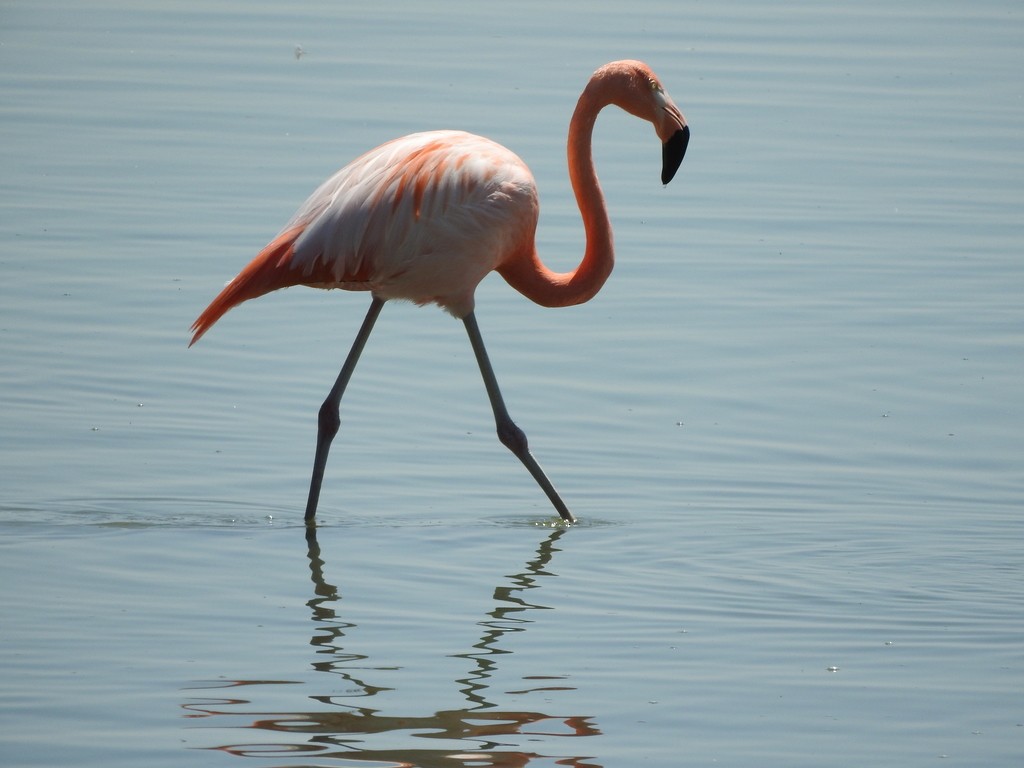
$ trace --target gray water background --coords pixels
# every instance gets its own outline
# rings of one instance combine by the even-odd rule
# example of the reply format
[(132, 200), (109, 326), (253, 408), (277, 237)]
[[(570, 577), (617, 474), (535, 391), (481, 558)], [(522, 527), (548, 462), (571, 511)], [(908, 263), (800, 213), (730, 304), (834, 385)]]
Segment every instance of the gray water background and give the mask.
[[(635, 3), (528, 3), (2, 2), (0, 14), (0, 761), (7, 766), (680, 766), (1015, 766), (1024, 755), (1024, 524), (1024, 263), (1024, 12), (1013, 2)], [(193, 349), (186, 349), (190, 322), (327, 174), (373, 145), (418, 129), (461, 127), (501, 141), (529, 162), (541, 191), (540, 253), (553, 268), (570, 269), (582, 254), (582, 232), (564, 170), (564, 134), (578, 91), (598, 64), (625, 57), (648, 60), (688, 117), (694, 138), (675, 182), (659, 185), (660, 148), (649, 126), (610, 110), (600, 118), (594, 151), (616, 230), (617, 268), (598, 298), (572, 310), (539, 309), (492, 275), (478, 290), (478, 317), (511, 411), (581, 524), (564, 531), (528, 475), (496, 441), (486, 399), (461, 325), (434, 308), (387, 306), (348, 392), (322, 498), (317, 546), (307, 547), (301, 522), (318, 409), (366, 308), (365, 295), (293, 289), (235, 308)]]

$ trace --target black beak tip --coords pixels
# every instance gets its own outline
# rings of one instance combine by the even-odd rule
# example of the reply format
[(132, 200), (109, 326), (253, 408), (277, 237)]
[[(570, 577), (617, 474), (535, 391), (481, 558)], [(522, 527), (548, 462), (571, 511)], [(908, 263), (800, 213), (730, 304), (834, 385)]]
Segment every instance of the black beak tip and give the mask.
[(662, 183), (667, 185), (672, 180), (684, 157), (690, 137), (689, 126), (685, 126), (673, 134), (663, 145), (663, 165), (661, 177)]

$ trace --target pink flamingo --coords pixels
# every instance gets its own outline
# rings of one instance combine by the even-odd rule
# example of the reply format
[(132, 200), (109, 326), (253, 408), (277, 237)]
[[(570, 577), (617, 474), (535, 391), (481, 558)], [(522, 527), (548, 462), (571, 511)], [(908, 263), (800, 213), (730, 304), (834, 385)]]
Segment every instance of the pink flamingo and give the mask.
[(570, 123), (568, 141), (569, 176), (585, 226), (586, 248), (580, 265), (569, 273), (554, 273), (539, 260), (534, 241), (539, 205), (534, 179), (524, 162), (508, 149), (483, 137), (456, 131), (436, 131), (413, 134), (381, 145), (341, 169), (314, 192), (279, 234), (219, 294), (193, 324), (192, 346), (229, 308), (277, 289), (295, 285), (370, 291), (371, 305), (334, 385), (320, 409), (315, 457), (305, 516), (308, 525), (314, 520), (330, 445), (340, 426), (339, 405), (344, 391), (384, 302), (393, 299), (437, 304), (464, 322), (493, 411), (499, 439), (527, 468), (566, 523), (576, 521), (529, 449), (524, 432), (512, 422), (503, 400), (474, 315), (474, 291), (481, 280), (493, 269), (524, 296), (545, 307), (566, 306), (586, 302), (599, 291), (614, 267), (612, 229), (592, 159), (592, 132), (599, 110), (612, 104), (652, 123), (663, 144), (662, 184), (669, 183), (683, 159), (690, 135), (686, 120), (649, 67), (640, 61), (617, 61), (601, 67), (593, 74), (580, 97)]

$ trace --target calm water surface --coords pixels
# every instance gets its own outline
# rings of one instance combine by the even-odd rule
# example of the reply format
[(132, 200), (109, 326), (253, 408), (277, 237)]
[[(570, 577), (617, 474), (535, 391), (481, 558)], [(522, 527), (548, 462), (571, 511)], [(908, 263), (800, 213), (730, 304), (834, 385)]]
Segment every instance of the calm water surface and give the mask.
[[(1013, 3), (638, 3), (557, 4), (405, 3), (6, 3), (0, 6), (0, 356), (0, 763), (6, 766), (679, 766), (1017, 765), (1024, 756), (1024, 401), (1024, 149), (1024, 13)], [(365, 296), (294, 289), (237, 308), (188, 351), (188, 324), (329, 172), (376, 143), (414, 130), (459, 126), (510, 145), (535, 169), (543, 204), (539, 248), (553, 268), (573, 267), (582, 251), (582, 235), (564, 170), (564, 133), (578, 91), (596, 65), (627, 56), (649, 61), (692, 123), (691, 149), (673, 185), (659, 185), (660, 150), (649, 126), (610, 111), (599, 122), (595, 153), (616, 229), (617, 270), (596, 300), (571, 310), (538, 309), (492, 276), (478, 290), (478, 317), (512, 412), (581, 524), (561, 529), (534, 482), (494, 439), (491, 414), (461, 325), (434, 309), (387, 306), (350, 387), (321, 502), (318, 537), (307, 542), (301, 523), (318, 408), (366, 308)]]

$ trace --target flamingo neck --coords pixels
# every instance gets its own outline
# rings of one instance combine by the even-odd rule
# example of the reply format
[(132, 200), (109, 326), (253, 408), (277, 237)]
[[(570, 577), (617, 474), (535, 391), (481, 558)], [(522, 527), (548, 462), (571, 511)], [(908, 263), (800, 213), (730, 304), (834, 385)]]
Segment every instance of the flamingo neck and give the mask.
[(601, 289), (611, 272), (614, 264), (613, 234), (603, 195), (594, 166), (592, 152), (592, 135), (598, 113), (609, 101), (601, 98), (592, 81), (580, 97), (570, 123), (567, 150), (570, 181), (582, 216), (586, 238), (585, 254), (576, 269), (564, 273), (554, 272), (542, 263), (531, 240), (530, 253), (526, 259), (513, 259), (497, 269), (511, 286), (541, 306), (556, 307), (573, 305), (588, 301)]

